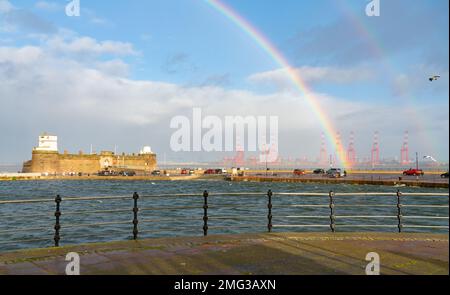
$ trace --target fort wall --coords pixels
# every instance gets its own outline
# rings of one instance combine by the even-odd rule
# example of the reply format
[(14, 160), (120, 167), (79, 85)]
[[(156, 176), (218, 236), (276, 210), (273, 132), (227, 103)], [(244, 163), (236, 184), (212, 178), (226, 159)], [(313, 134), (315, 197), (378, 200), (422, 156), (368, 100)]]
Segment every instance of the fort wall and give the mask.
[(23, 169), (23, 173), (42, 173), (55, 174), (74, 173), (93, 174), (103, 169), (107, 168), (119, 170), (120, 169), (127, 169), (144, 172), (150, 172), (157, 168), (156, 154), (118, 155), (111, 152), (102, 152), (99, 154), (70, 154), (66, 153), (62, 154), (54, 151), (43, 151), (33, 150), (31, 161), (24, 162)]

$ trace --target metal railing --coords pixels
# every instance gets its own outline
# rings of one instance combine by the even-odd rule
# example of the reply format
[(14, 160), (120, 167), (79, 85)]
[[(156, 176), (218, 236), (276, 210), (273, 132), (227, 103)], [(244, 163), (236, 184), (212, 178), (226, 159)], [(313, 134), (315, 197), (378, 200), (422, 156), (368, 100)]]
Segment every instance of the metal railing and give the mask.
[[(264, 231), (271, 232), (277, 229), (307, 229), (327, 228), (332, 232), (348, 228), (380, 228), (394, 229), (400, 233), (406, 228), (426, 230), (448, 230), (448, 193), (403, 193), (399, 191), (391, 193), (379, 192), (338, 193), (331, 191), (327, 193), (289, 192), (274, 192), (270, 190), (266, 193), (260, 192), (215, 193), (206, 192), (200, 193), (140, 195), (136, 192), (130, 196), (72, 197), (63, 198), (59, 194), (53, 199), (39, 199), (0, 201), (0, 206), (6, 205), (55, 203), (54, 212), (21, 215), (17, 214), (0, 215), (1, 220), (20, 218), (41, 218), (53, 216), (54, 220), (50, 225), (43, 227), (28, 226), (17, 228), (0, 229), (0, 245), (48, 241), (52, 238), (54, 247), (59, 247), (68, 231), (72, 229), (83, 229), (95, 227), (126, 226), (124, 230), (115, 229), (135, 240), (144, 234), (154, 234), (159, 232), (178, 231), (176, 226), (165, 228), (159, 225), (171, 223), (182, 223), (181, 229), (202, 232), (204, 236), (225, 229), (238, 229), (249, 228), (255, 231), (256, 226), (266, 227)], [(87, 203), (104, 201), (126, 201), (131, 203), (129, 208), (111, 208), (100, 210), (69, 210), (70, 203), (76, 202)], [(118, 216), (130, 216), (131, 220), (114, 220), (110, 219), (85, 223), (68, 223), (67, 216), (99, 215), (103, 217), (112, 214)], [(2, 236), (29, 232), (44, 234), (49, 236), (23, 239), (2, 240)], [(432, 215), (409, 215), (404, 212), (409, 209), (434, 210)], [(377, 203), (369, 202), (345, 202), (349, 198), (377, 197)], [(183, 216), (158, 217), (154, 212), (183, 212)], [(423, 198), (434, 203), (421, 203), (407, 204), (404, 199)], [(253, 198), (258, 201), (256, 205), (246, 202), (232, 202), (237, 198)], [(78, 239), (85, 237), (103, 237), (100, 233), (91, 232), (86, 235), (76, 235)], [(372, 221), (394, 221), (381, 224), (365, 223), (361, 220)], [(173, 200), (185, 200), (188, 204), (181, 205), (170, 203)], [(186, 223), (194, 220), (203, 221), (202, 225), (191, 225)], [(220, 210), (232, 210), (233, 214), (219, 215)], [(393, 209), (392, 213), (375, 214), (380, 210)], [(158, 204), (157, 199), (170, 202), (169, 206)], [(361, 214), (363, 208), (367, 209), (374, 214)], [(231, 221), (241, 221), (240, 225), (231, 224)], [(246, 210), (245, 213), (236, 214), (236, 210)], [(446, 224), (433, 222), (446, 219)], [(301, 197), (304, 202), (298, 203), (296, 197)], [(427, 224), (413, 222), (427, 220)], [(433, 202), (445, 198), (445, 202)], [(315, 210), (317, 214), (305, 214)], [(349, 224), (348, 220), (360, 220)], [(159, 224), (149, 228), (147, 224)], [(156, 206), (147, 206), (148, 202)], [(152, 214), (149, 218), (146, 212)]]

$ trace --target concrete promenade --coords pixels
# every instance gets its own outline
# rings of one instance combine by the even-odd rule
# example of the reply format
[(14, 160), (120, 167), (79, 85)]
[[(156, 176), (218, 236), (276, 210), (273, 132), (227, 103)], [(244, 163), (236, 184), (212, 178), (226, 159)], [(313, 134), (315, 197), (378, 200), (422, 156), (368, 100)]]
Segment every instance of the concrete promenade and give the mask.
[(449, 274), (449, 235), (398, 233), (273, 233), (271, 234), (247, 234), (200, 237), (164, 238), (82, 245), (54, 248), (30, 250), (0, 254), (0, 274), (33, 275), (60, 275), (65, 273), (66, 264), (65, 255), (70, 252), (77, 252), (81, 258), (81, 274), (88, 275), (104, 274), (109, 275), (123, 274), (128, 275), (169, 275), (232, 274), (256, 275), (273, 274), (296, 274), (300, 275), (319, 274), (344, 275), (342, 274), (364, 275), (367, 262), (365, 258), (368, 252), (377, 252), (380, 256), (381, 274), (390, 275), (405, 275), (409, 274), (420, 275)]
[(433, 178), (435, 179), (426, 178), (404, 177), (400, 180), (396, 177), (382, 177), (378, 175), (373, 175), (370, 177), (358, 175), (349, 175), (348, 177), (338, 178), (332, 178), (314, 175), (304, 175), (295, 177), (291, 175), (288, 176), (284, 175), (269, 176), (261, 175), (248, 175), (244, 176), (231, 176), (227, 178), (227, 180), (241, 182), (243, 181), (248, 182), (273, 182), (296, 183), (314, 183), (333, 184), (340, 183), (360, 185), (374, 185), (397, 186), (428, 187), (426, 188), (449, 188), (449, 179)]
[(0, 181), (55, 180), (102, 180), (115, 181), (119, 180), (140, 181), (176, 181), (207, 180), (223, 180), (242, 181), (265, 182), (287, 182), (310, 183), (336, 183), (357, 184), (362, 185), (366, 184), (375, 185), (400, 186), (413, 186), (435, 188), (449, 188), (449, 178), (440, 178), (440, 172), (428, 172), (423, 176), (419, 177), (407, 176), (403, 176), (400, 171), (367, 171), (349, 172), (348, 176), (344, 178), (331, 178), (313, 174), (310, 170), (307, 175), (298, 176), (294, 176), (292, 171), (283, 170), (277, 171), (271, 171), (267, 176), (263, 171), (249, 170), (244, 176), (218, 175), (205, 175), (199, 172), (193, 175), (181, 175), (176, 173), (176, 171), (168, 171), (170, 176), (136, 176), (132, 177), (116, 176), (98, 176), (94, 175), (86, 176), (40, 176), (24, 174), (4, 175), (0, 174)]

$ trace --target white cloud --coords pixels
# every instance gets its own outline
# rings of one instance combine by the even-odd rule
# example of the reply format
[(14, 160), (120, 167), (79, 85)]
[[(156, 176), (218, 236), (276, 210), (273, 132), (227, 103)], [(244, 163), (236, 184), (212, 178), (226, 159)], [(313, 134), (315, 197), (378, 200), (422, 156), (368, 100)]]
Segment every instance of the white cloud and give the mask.
[(3, 13), (7, 13), (11, 11), (14, 7), (8, 0), (0, 0), (0, 14)]
[[(88, 63), (69, 55), (61, 55), (45, 42), (43, 47), (27, 46), (18, 48), (12, 47), (0, 47), (0, 126), (8, 125), (12, 122), (30, 122), (30, 128), (36, 128), (35, 132), (40, 132), (50, 127), (72, 135), (78, 126), (83, 126), (79, 136), (85, 137), (85, 133), (90, 132), (95, 139), (101, 135), (101, 140), (105, 141), (110, 131), (110, 141), (119, 141), (118, 137), (132, 136), (135, 131), (144, 129), (148, 132), (159, 132), (160, 137), (152, 137), (150, 142), (153, 146), (160, 140), (159, 147), (169, 143), (167, 137), (174, 131), (169, 128), (169, 122), (172, 117), (178, 115), (190, 115), (193, 107), (201, 107), (205, 116), (212, 115), (223, 117), (227, 115), (275, 115), (280, 117), (280, 144), (282, 151), (290, 150), (295, 156), (300, 153), (315, 156), (320, 145), (320, 134), (323, 130), (323, 126), (302, 95), (292, 91), (281, 91), (264, 95), (244, 90), (231, 90), (216, 86), (198, 87), (183, 87), (176, 84), (134, 79), (128, 78), (129, 68), (128, 64), (117, 58), (105, 61), (103, 56)], [(395, 138), (408, 128), (410, 114), (402, 109), (394, 108), (378, 103), (374, 105), (350, 101), (319, 93), (310, 93), (324, 109), (335, 129), (343, 132), (352, 130), (370, 135), (360, 142), (370, 143), (374, 125), (383, 135), (383, 149), (390, 149), (390, 155), (397, 154), (402, 139)], [(94, 39), (79, 38), (76, 40), (88, 40), (96, 54), (131, 52), (128, 47), (109, 47)], [(444, 128), (444, 135), (448, 133), (448, 111), (430, 106), (428, 112), (433, 112), (445, 123), (431, 122)], [(59, 41), (57, 48), (63, 48), (73, 52), (84, 52), (86, 43), (69, 42)], [(19, 126), (11, 126), (17, 135), (23, 133)], [(424, 129), (429, 128), (429, 121), (423, 120)], [(358, 146), (361, 153), (371, 148)], [(438, 130), (436, 134), (442, 134), (442, 130)], [(120, 43), (107, 41), (111, 44)]]
[(0, 0), (0, 32), (15, 33), (19, 31), (30, 32), (45, 34), (52, 34), (58, 31), (54, 24), (44, 19), (30, 11), (26, 9), (18, 8), (14, 7), (11, 3), (6, 0)]
[(87, 8), (83, 6), (81, 9), (81, 17), (85, 17), (89, 22), (95, 25), (105, 26), (109, 26), (113, 25), (113, 23), (106, 19), (97, 15), (95, 11)]
[[(320, 67), (305, 66), (294, 69), (295, 73), (301, 77), (306, 83), (332, 83), (343, 84), (352, 83), (369, 80), (374, 77), (374, 72), (369, 68), (361, 66), (349, 68), (327, 67)], [(292, 87), (292, 83), (287, 69), (285, 68), (278, 69), (254, 74), (248, 77), (248, 80), (253, 83), (259, 83), (268, 84), (282, 88)]]
[[(0, 64), (7, 64), (9, 71), (8, 75), (0, 66), (0, 77), (4, 82), (0, 84), (0, 91), (6, 94), (7, 99), (22, 105), (29, 112), (51, 118), (47, 108), (41, 107), (51, 103), (54, 114), (65, 114), (70, 117), (77, 117), (93, 120), (97, 118), (100, 109), (106, 109), (114, 121), (137, 125), (151, 124), (196, 106), (203, 107), (205, 111), (215, 115), (254, 114), (272, 114), (284, 117), (285, 128), (307, 129), (317, 126), (316, 118), (311, 112), (307, 102), (298, 94), (283, 92), (266, 95), (259, 95), (249, 91), (239, 90), (227, 90), (220, 87), (184, 87), (169, 83), (133, 80), (126, 78), (130, 66), (121, 60), (115, 59), (87, 64), (68, 56), (62, 56), (53, 51), (45, 51), (41, 48), (29, 46), (20, 48), (0, 47)], [(127, 53), (134, 52), (131, 47), (110, 41), (100, 42), (90, 38), (81, 38), (69, 43), (54, 40), (49, 41), (49, 48), (77, 52), (88, 50), (98, 53)], [(314, 94), (318, 101), (333, 109), (335, 116), (346, 114), (361, 109), (357, 104), (337, 100), (324, 94)], [(296, 110), (296, 115), (292, 116), (292, 110)], [(24, 93), (28, 100), (24, 102)], [(31, 102), (28, 97), (34, 97)], [(301, 116), (301, 126), (298, 120)]]
[(94, 17), (90, 19), (91, 23), (99, 25), (105, 25), (109, 24), (109, 21), (103, 18), (98, 17)]
[(12, 63), (16, 65), (20, 65), (34, 63), (40, 60), (43, 55), (42, 51), (39, 47), (31, 46), (26, 46), (20, 48), (4, 47), (0, 47), (0, 63), (4, 63), (7, 62)]
[(14, 8), (14, 6), (7, 0), (0, 0), (0, 33), (3, 32), (9, 33), (10, 32), (14, 30), (14, 27), (5, 19), (3, 19), (2, 15), (5, 15), (12, 11)]
[(121, 60), (117, 59), (113, 59), (115, 60), (111, 60), (103, 62), (97, 62), (96, 67), (99, 71), (112, 76), (121, 76), (123, 77), (128, 76), (130, 69), (129, 65)]
[(60, 5), (59, 3), (47, 1), (38, 1), (35, 5), (35, 7), (42, 10), (54, 12), (55, 11), (62, 10), (64, 6)]
[(55, 37), (48, 40), (46, 44), (50, 50), (59, 52), (60, 53), (70, 54), (91, 55), (91, 54), (96, 55), (110, 54), (113, 55), (137, 55), (138, 53), (134, 48), (132, 44), (127, 42), (108, 41), (98, 41), (92, 38), (88, 37), (75, 37), (70, 40), (66, 40), (60, 37)]

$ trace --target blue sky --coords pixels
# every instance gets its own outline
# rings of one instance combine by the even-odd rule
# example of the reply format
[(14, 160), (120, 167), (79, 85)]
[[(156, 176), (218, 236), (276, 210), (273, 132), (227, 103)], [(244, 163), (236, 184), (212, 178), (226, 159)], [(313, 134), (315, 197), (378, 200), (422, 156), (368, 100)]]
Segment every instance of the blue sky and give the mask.
[[(19, 162), (29, 157), (29, 152), (42, 130), (57, 133), (61, 139), (61, 146), (71, 150), (84, 149), (92, 143), (106, 150), (116, 144), (127, 153), (137, 150), (144, 144), (151, 144), (156, 151), (176, 160), (179, 155), (171, 153), (168, 144), (171, 131), (168, 126), (172, 116), (189, 113), (196, 106), (203, 107), (210, 115), (273, 114), (280, 116), (280, 148), (283, 156), (317, 158), (320, 141), (321, 126), (280, 70), (280, 66), (237, 26), (201, 0), (121, 1), (81, 0), (81, 17), (68, 17), (63, 10), (68, 1), (0, 0), (0, 124), (11, 127), (1, 129), (1, 138), (12, 138), (0, 144), (0, 163)], [(441, 160), (448, 160), (448, 50), (448, 0), (381, 0), (381, 16), (369, 18), (365, 14), (365, 6), (370, 1), (358, 0), (284, 1), (224, 0), (270, 39), (296, 68), (323, 105), (335, 127), (347, 137), (350, 131), (356, 131), (358, 156), (367, 158), (374, 130), (380, 131), (382, 140), (382, 155), (387, 158), (398, 157), (403, 131), (409, 130), (413, 149)], [(196, 160), (209, 159), (214, 156), (201, 153), (183, 156)], [(432, 74), (440, 74), (443, 78), (432, 83), (426, 79)], [(298, 104), (298, 113), (292, 113), (292, 101)], [(109, 124), (98, 114), (107, 114)], [(60, 84), (68, 80), (64, 88)]]

